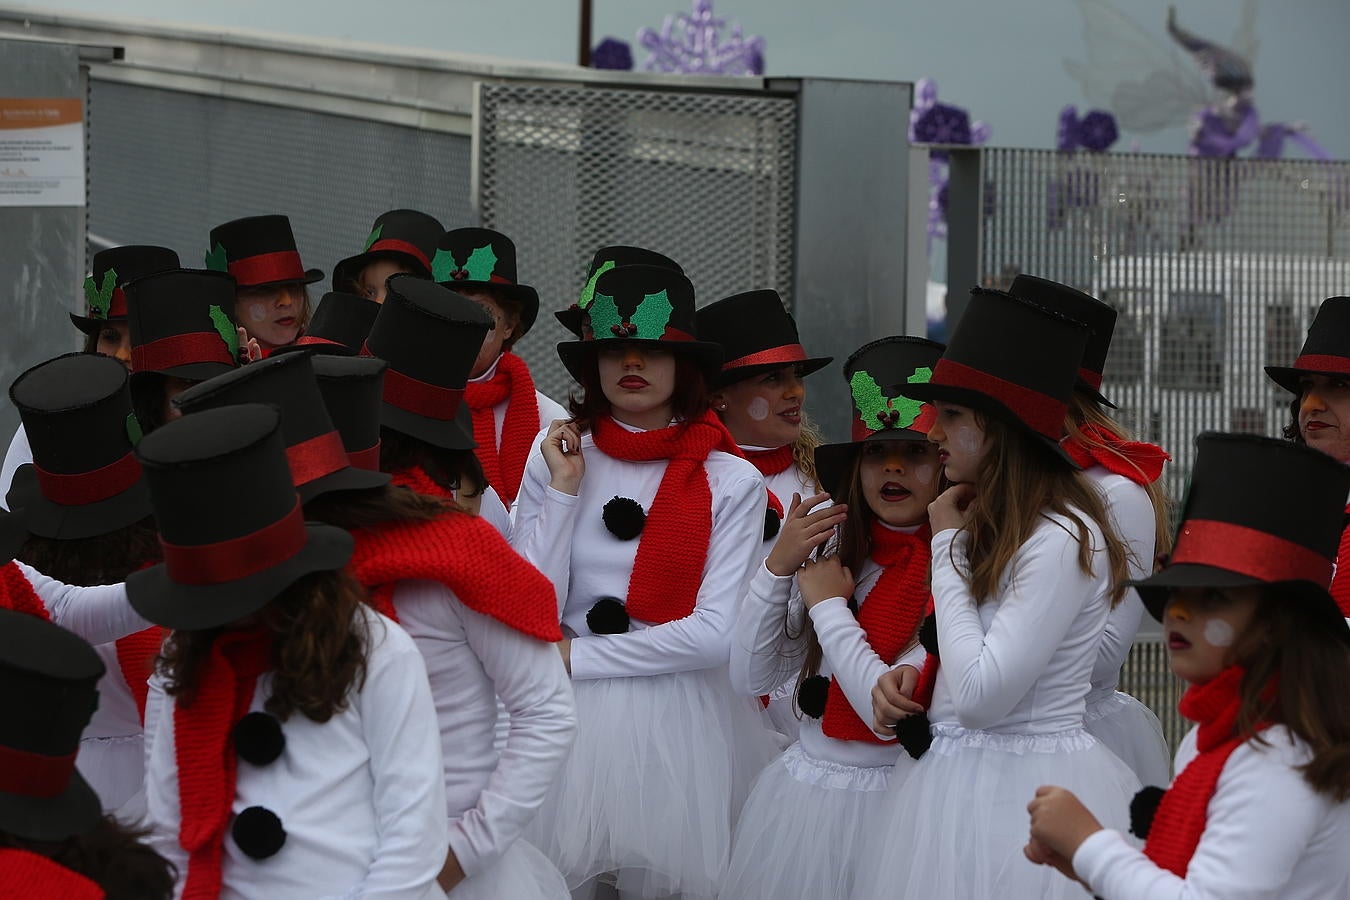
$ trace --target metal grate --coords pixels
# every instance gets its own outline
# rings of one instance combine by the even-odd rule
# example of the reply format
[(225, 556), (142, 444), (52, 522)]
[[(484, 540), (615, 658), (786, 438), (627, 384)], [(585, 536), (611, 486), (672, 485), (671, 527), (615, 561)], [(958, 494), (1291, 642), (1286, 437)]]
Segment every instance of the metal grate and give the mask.
[[(1072, 284), (1115, 306), (1120, 313), (1103, 391), (1120, 405), (1121, 422), (1173, 453), (1169, 488), (1180, 497), (1191, 465), (1194, 435), (1209, 429), (1277, 435), (1289, 420), (1288, 395), (1267, 379), (1261, 366), (1288, 363), (1296, 354), (1315, 309), (1324, 298), (1350, 291), (1350, 164), (1292, 160), (1220, 160), (1140, 154), (1092, 154), (998, 148), (981, 151), (985, 195), (979, 278), (986, 284), (1005, 285), (1019, 270)], [(973, 238), (953, 224), (952, 242)]]
[(522, 280), (539, 288), (542, 311), (537, 324), (516, 349), (528, 360), (539, 389), (562, 401), (573, 386), (552, 348), (570, 336), (548, 313), (574, 303), (593, 251), (607, 244), (635, 244), (665, 253), (682, 264), (694, 284), (701, 304), (750, 288), (773, 287), (791, 306), (797, 115), (794, 99), (757, 94), (638, 90), (529, 84), (482, 84), (477, 122), (477, 198), (482, 224), (510, 235), (519, 249)]
[[(467, 137), (290, 108), (92, 79), (90, 111), (91, 181), (90, 232), (115, 243), (157, 243), (177, 250), (185, 266), (202, 267), (210, 227), (237, 217), (265, 213), (289, 214), (305, 265), (322, 268), (329, 277), (335, 261), (360, 251), (373, 219), (383, 211), (406, 206), (430, 212), (452, 228), (473, 222), (469, 201), (470, 142)], [(329, 285), (328, 278), (313, 286), (316, 299)]]

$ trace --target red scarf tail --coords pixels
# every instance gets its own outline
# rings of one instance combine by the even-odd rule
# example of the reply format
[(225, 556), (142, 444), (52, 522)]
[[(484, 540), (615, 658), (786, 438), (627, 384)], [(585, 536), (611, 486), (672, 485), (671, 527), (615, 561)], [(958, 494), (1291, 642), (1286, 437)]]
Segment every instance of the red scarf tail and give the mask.
[[(509, 508), (518, 493), (527, 459), (540, 426), (538, 403), (533, 380), (523, 359), (509, 351), (502, 354), (490, 381), (466, 385), (466, 399), (472, 411), (477, 455), (490, 484), (495, 488)], [(504, 400), (508, 401), (503, 421), (500, 445), (497, 438), (493, 408)]]

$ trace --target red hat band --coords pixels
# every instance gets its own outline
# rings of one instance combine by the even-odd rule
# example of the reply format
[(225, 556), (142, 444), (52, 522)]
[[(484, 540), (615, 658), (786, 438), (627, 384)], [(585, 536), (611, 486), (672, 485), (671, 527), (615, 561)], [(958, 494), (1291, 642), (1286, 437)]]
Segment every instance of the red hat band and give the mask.
[(801, 344), (790, 344), (761, 351), (743, 356), (723, 363), (721, 371), (725, 372), (746, 367), (764, 365), (780, 365), (784, 366), (804, 361), (808, 358), (804, 349)]
[(1061, 436), (1067, 404), (1050, 396), (979, 370), (943, 358), (939, 360), (931, 378), (931, 384), (968, 389), (984, 394), (997, 401), (1019, 416), (1029, 426), (1041, 435), (1057, 441)]
[(218, 362), (233, 366), (237, 364), (219, 333), (215, 331), (172, 335), (132, 348), (132, 371), (160, 371), (178, 366), (204, 362)]
[(288, 447), (285, 451), (292, 475), (293, 484), (298, 487), (347, 467), (348, 458), (339, 434), (335, 429)]
[(0, 745), (0, 791), (27, 797), (46, 798), (54, 797), (66, 790), (75, 769), (76, 752), (61, 756), (47, 756)]
[(240, 287), (286, 281), (305, 281), (306, 273), (297, 250), (285, 250), (251, 256), (228, 262), (227, 268)]
[(79, 506), (104, 500), (119, 494), (133, 486), (141, 476), (141, 467), (133, 452), (129, 451), (121, 458), (96, 470), (79, 473), (57, 473), (48, 471), (34, 464), (36, 475), (42, 494), (53, 503), (68, 506)]
[[(465, 390), (442, 387), (425, 382), (390, 368), (385, 373), (382, 396), (384, 401), (405, 411), (440, 421), (449, 421), (456, 418)], [(376, 356), (367, 343), (362, 345), (361, 356)]]
[(1094, 390), (1100, 390), (1103, 382), (1103, 374), (1081, 366), (1078, 371), (1078, 378), (1088, 385)]
[(1334, 562), (1299, 544), (1259, 530), (1223, 521), (1195, 519), (1183, 522), (1169, 565), (1184, 563), (1211, 566), (1272, 583), (1295, 580), (1308, 581), (1325, 587), (1330, 584)]
[(379, 471), (379, 466), (381, 442), (377, 441), (375, 445), (364, 449), (347, 453), (349, 465), (353, 467), (370, 471)]
[(197, 545), (176, 545), (160, 539), (167, 572), (172, 580), (180, 584), (202, 586), (236, 581), (269, 569), (293, 557), (303, 549), (308, 537), (298, 496), (293, 509), (283, 518), (252, 533), (219, 542)]
[(431, 263), (423, 251), (412, 243), (392, 238), (377, 240), (367, 249), (366, 253), (390, 252), (408, 255), (419, 261), (428, 272), (431, 268)]
[(1296, 369), (1317, 372), (1350, 373), (1350, 357), (1312, 354), (1313, 355), (1302, 355), (1296, 359), (1291, 368)]

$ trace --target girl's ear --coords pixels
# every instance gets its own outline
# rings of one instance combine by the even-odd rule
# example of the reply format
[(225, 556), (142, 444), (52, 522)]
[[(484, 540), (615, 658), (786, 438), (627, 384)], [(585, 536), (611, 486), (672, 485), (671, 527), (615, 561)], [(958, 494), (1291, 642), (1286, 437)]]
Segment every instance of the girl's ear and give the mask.
[(726, 411), (727, 403), (723, 391), (715, 391), (708, 394), (709, 405), (715, 410), (723, 412)]

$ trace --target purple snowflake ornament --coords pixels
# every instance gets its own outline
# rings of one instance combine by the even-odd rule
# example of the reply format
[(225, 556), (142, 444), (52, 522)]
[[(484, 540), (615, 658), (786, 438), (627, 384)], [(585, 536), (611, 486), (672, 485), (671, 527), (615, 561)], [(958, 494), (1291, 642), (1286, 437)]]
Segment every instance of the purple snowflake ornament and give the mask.
[(637, 34), (638, 43), (650, 52), (643, 64), (643, 70), (690, 74), (759, 75), (764, 71), (765, 40), (760, 36), (744, 37), (739, 23), (733, 23), (729, 37), (722, 39), (725, 20), (714, 16), (711, 0), (693, 0), (691, 14), (680, 13), (666, 17), (659, 31), (643, 27)]
[(1079, 124), (1080, 142), (1085, 149), (1094, 152), (1103, 152), (1111, 147), (1120, 136), (1115, 118), (1110, 112), (1099, 110), (1092, 110), (1084, 116)]
[(596, 69), (619, 70), (626, 71), (633, 69), (634, 61), (630, 45), (625, 41), (610, 37), (606, 37), (593, 48), (591, 56), (591, 67)]

